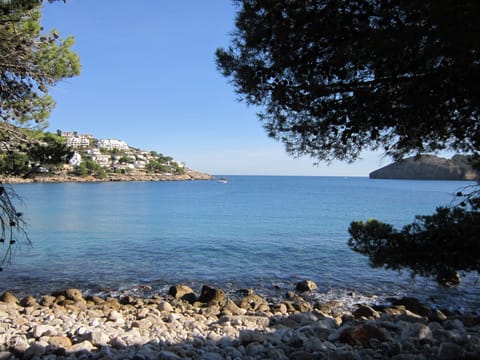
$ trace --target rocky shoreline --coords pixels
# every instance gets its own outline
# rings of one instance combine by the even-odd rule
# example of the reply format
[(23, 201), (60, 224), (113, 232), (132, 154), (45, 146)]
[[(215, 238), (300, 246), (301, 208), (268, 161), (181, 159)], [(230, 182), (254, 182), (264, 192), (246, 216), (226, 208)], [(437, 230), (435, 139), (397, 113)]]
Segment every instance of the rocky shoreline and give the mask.
[(295, 359), (299, 360), (320, 359), (342, 360), (359, 359), (393, 359), (397, 360), (424, 359), (480, 359), (480, 317), (476, 314), (463, 314), (430, 308), (413, 298), (391, 299), (390, 304), (374, 305), (358, 304), (351, 309), (345, 309), (339, 300), (325, 303), (307, 301), (309, 295), (317, 286), (309, 280), (297, 284), (296, 289), (288, 292), (283, 300), (272, 302), (258, 295), (251, 289), (240, 290), (236, 299), (229, 297), (220, 289), (204, 285), (199, 295), (186, 285), (171, 286), (167, 294), (159, 294), (147, 298), (128, 295), (117, 297), (84, 296), (79, 289), (70, 289), (35, 298), (30, 295), (20, 300), (7, 291), (0, 298), (0, 359), (209, 359)]
[(108, 174), (105, 178), (100, 178), (93, 176), (80, 176), (67, 174), (51, 175), (40, 175), (30, 178), (6, 176), (0, 176), (0, 183), (10, 184), (33, 183), (53, 183), (76, 182), (84, 183), (89, 182), (132, 182), (139, 181), (143, 182), (152, 181), (180, 181), (203, 180), (213, 180), (216, 178), (211, 175), (195, 171), (189, 171), (185, 174), (181, 175), (153, 174), (140, 173), (130, 174)]

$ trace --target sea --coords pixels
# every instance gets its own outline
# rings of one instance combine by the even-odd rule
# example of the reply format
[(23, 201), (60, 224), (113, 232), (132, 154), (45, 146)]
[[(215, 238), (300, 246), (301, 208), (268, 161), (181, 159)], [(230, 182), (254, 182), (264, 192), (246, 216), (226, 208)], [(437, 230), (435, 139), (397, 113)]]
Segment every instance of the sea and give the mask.
[(412, 279), (408, 271), (398, 272), (369, 266), (368, 258), (352, 251), (347, 245), (349, 224), (353, 221), (374, 218), (400, 227), (415, 220), (415, 215), (429, 215), (439, 206), (450, 206), (455, 200), (455, 192), (475, 183), (450, 181), (381, 180), (362, 177), (232, 176), (225, 175), (226, 181), (111, 182), (91, 183), (37, 183), (12, 185), (20, 198), (14, 203), (24, 214), (32, 246), (20, 245), (16, 247), (12, 261), (0, 274), (0, 290), (11, 290), (19, 297), (29, 294), (36, 296), (71, 287), (80, 288), (84, 293), (102, 295), (136, 294), (141, 295), (166, 294), (171, 285), (186, 284), (198, 292), (203, 285), (220, 287), (233, 297), (239, 289), (250, 288), (273, 301), (281, 298), (301, 280), (311, 279), (319, 286), (310, 296), (319, 301), (340, 300), (347, 306), (362, 303), (384, 303), (391, 297), (414, 296), (436, 307), (478, 312), (480, 308), (480, 293), (477, 274), (464, 274), (462, 286), (450, 289), (439, 286), (435, 281), (419, 277)]

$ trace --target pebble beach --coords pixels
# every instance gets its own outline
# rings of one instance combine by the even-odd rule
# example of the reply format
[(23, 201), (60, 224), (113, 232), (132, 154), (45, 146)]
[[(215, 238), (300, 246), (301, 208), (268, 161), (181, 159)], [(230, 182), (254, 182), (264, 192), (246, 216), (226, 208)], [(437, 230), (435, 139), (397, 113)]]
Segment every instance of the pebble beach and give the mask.
[(356, 304), (348, 310), (341, 301), (330, 301), (326, 303), (308, 301), (308, 293), (316, 291), (316, 284), (307, 280), (298, 283), (295, 289), (286, 293), (284, 299), (271, 302), (249, 289), (240, 290), (234, 299), (220, 289), (204, 285), (198, 295), (186, 285), (171, 286), (168, 293), (144, 297), (127, 296), (113, 297), (84, 296), (79, 289), (70, 289), (38, 297), (27, 296), (21, 299), (7, 291), (0, 298), (0, 359), (199, 359), (302, 359), (394, 359), (398, 360), (423, 359), (480, 359), (480, 317), (476, 314), (467, 314), (432, 308), (413, 298), (395, 298), (384, 304)]

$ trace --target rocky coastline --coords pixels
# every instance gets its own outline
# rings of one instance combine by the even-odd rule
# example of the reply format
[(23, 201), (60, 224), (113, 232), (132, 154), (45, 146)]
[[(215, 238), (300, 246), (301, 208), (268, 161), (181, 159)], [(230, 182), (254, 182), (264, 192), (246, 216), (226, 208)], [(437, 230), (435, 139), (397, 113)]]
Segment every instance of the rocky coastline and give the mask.
[(34, 177), (26, 177), (0, 176), (0, 183), (10, 184), (33, 183), (53, 183), (76, 182), (82, 183), (103, 182), (129, 182), (180, 181), (207, 180), (213, 180), (216, 178), (211, 175), (195, 171), (189, 171), (185, 174), (181, 175), (159, 174), (138, 173), (130, 174), (107, 174), (105, 177), (101, 178), (89, 175), (90, 176), (81, 176), (69, 174), (45, 175), (38, 175)]
[(159, 294), (148, 297), (136, 297), (129, 295), (114, 297), (84, 296), (79, 289), (69, 289), (49, 295), (19, 299), (9, 291), (0, 296), (0, 359), (209, 359), (295, 359), (299, 360), (322, 359), (340, 360), (377, 359), (413, 360), (418, 359), (480, 359), (480, 317), (476, 314), (465, 314), (430, 308), (414, 298), (390, 299), (390, 303), (377, 305), (358, 304), (347, 310), (339, 300), (325, 303), (308, 301), (308, 294), (316, 291), (316, 284), (307, 280), (297, 284), (295, 289), (286, 293), (284, 299), (273, 302), (256, 294), (252, 289), (239, 290), (236, 297), (228, 296), (220, 289), (204, 285), (198, 295), (186, 285), (173, 285), (166, 294)]

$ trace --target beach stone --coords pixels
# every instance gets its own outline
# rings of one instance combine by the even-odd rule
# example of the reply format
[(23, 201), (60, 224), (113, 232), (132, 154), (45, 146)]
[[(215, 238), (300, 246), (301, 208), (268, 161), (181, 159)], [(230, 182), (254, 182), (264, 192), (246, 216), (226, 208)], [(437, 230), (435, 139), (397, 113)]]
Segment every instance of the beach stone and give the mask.
[(49, 295), (45, 295), (41, 297), (41, 299), (40, 304), (43, 306), (48, 307), (54, 304), (56, 300), (56, 297)]
[(283, 315), (287, 314), (288, 312), (287, 306), (283, 303), (279, 303), (281, 304), (272, 304), (270, 307), (271, 311), (274, 313), (279, 313)]
[(29, 344), (27, 339), (25, 335), (14, 335), (10, 340), (10, 350), (14, 350), (13, 351), (18, 353), (22, 353), (28, 349), (30, 345)]
[(401, 335), (401, 339), (407, 339), (422, 340), (424, 339), (431, 340), (433, 339), (433, 335), (431, 329), (427, 326), (423, 324), (419, 323), (413, 323), (411, 324), (410, 324), (402, 330)]
[(48, 338), (48, 344), (57, 348), (61, 348), (66, 349), (70, 348), (72, 345), (71, 339), (69, 337), (65, 336), (52, 336)]
[(242, 308), (241, 308), (234, 303), (231, 299), (227, 299), (227, 300), (223, 308), (222, 309), (223, 312), (228, 314), (231, 315), (243, 315), (245, 314), (247, 310)]
[(444, 321), (448, 319), (447, 317), (441, 310), (435, 309), (434, 311), (433, 309), (429, 317), (429, 321), (443, 322)]
[(171, 304), (166, 301), (163, 301), (158, 304), (158, 308), (160, 311), (167, 312), (173, 312), (174, 310)]
[(118, 311), (121, 307), (121, 306), (120, 302), (116, 299), (106, 299), (101, 305), (107, 312), (110, 310), (116, 310)]
[(302, 292), (312, 291), (317, 289), (318, 288), (316, 284), (316, 283), (311, 280), (305, 280), (298, 282), (296, 285), (296, 290)]
[(89, 341), (95, 346), (105, 346), (109, 344), (110, 339), (108, 335), (100, 329), (96, 329), (92, 331), (85, 334), (84, 339)]
[(387, 299), (391, 301), (393, 305), (403, 305), (406, 309), (411, 311), (416, 314), (421, 315), (419, 316), (429, 317), (431, 313), (431, 308), (426, 305), (422, 303), (417, 299), (412, 297), (404, 297), (399, 299), (393, 298)]
[(225, 297), (225, 294), (223, 290), (211, 287), (206, 285), (203, 285), (202, 287), (200, 296), (197, 301), (201, 303), (214, 303), (218, 304), (223, 302)]
[(26, 296), (20, 301), (20, 305), (24, 307), (30, 307), (38, 305), (38, 304), (36, 300), (33, 296)]
[(19, 302), (18, 298), (12, 293), (8, 291), (5, 291), (0, 297), (0, 301), (1, 301), (7, 304), (18, 304)]
[(79, 301), (84, 301), (83, 295), (81, 291), (79, 289), (71, 288), (66, 290), (65, 291), (64, 296), (65, 296), (67, 300), (71, 300), (76, 302)]
[(397, 322), (400, 321), (412, 323), (421, 323), (426, 324), (428, 320), (424, 317), (412, 312), (406, 309), (404, 313), (394, 317)]
[(57, 335), (57, 331), (56, 330), (53, 326), (47, 325), (38, 325), (34, 328), (33, 335), (35, 338), (39, 338), (43, 336), (53, 336)]
[(125, 321), (122, 314), (115, 310), (113, 310), (109, 313), (108, 318), (108, 320), (111, 321), (121, 324), (123, 324)]
[(456, 344), (447, 342), (441, 344), (438, 350), (437, 357), (440, 360), (455, 360), (463, 358), (465, 354), (464, 349), (460, 346)]
[(176, 360), (180, 359), (180, 356), (179, 356), (173, 352), (164, 350), (158, 353), (158, 359), (161, 360)]
[(186, 301), (190, 303), (194, 303), (197, 300), (193, 290), (189, 287), (185, 285), (177, 285), (175, 286), (171, 286), (169, 289), (168, 294), (176, 299), (180, 299)]
[(30, 360), (36, 357), (40, 357), (44, 355), (46, 352), (46, 346), (49, 344), (39, 343), (33, 343), (23, 354), (22, 359)]
[(252, 294), (245, 296), (241, 301), (239, 307), (246, 310), (255, 311), (259, 310), (262, 306), (268, 306), (268, 302), (262, 297), (258, 295), (254, 294)]
[(68, 349), (67, 350), (68, 353), (74, 353), (82, 351), (90, 352), (96, 349), (90, 341), (86, 340), (79, 343), (73, 345)]
[(7, 360), (14, 359), (14, 355), (11, 352), (7, 351), (0, 351), (0, 360)]
[(339, 341), (346, 344), (355, 345), (369, 346), (370, 340), (375, 339), (382, 341), (386, 341), (390, 336), (386, 330), (370, 324), (363, 324), (350, 328), (343, 329), (340, 333)]
[(371, 307), (367, 305), (360, 305), (353, 313), (354, 317), (357, 318), (363, 318), (361, 317), (368, 318), (379, 318), (380, 314), (375, 310)]

